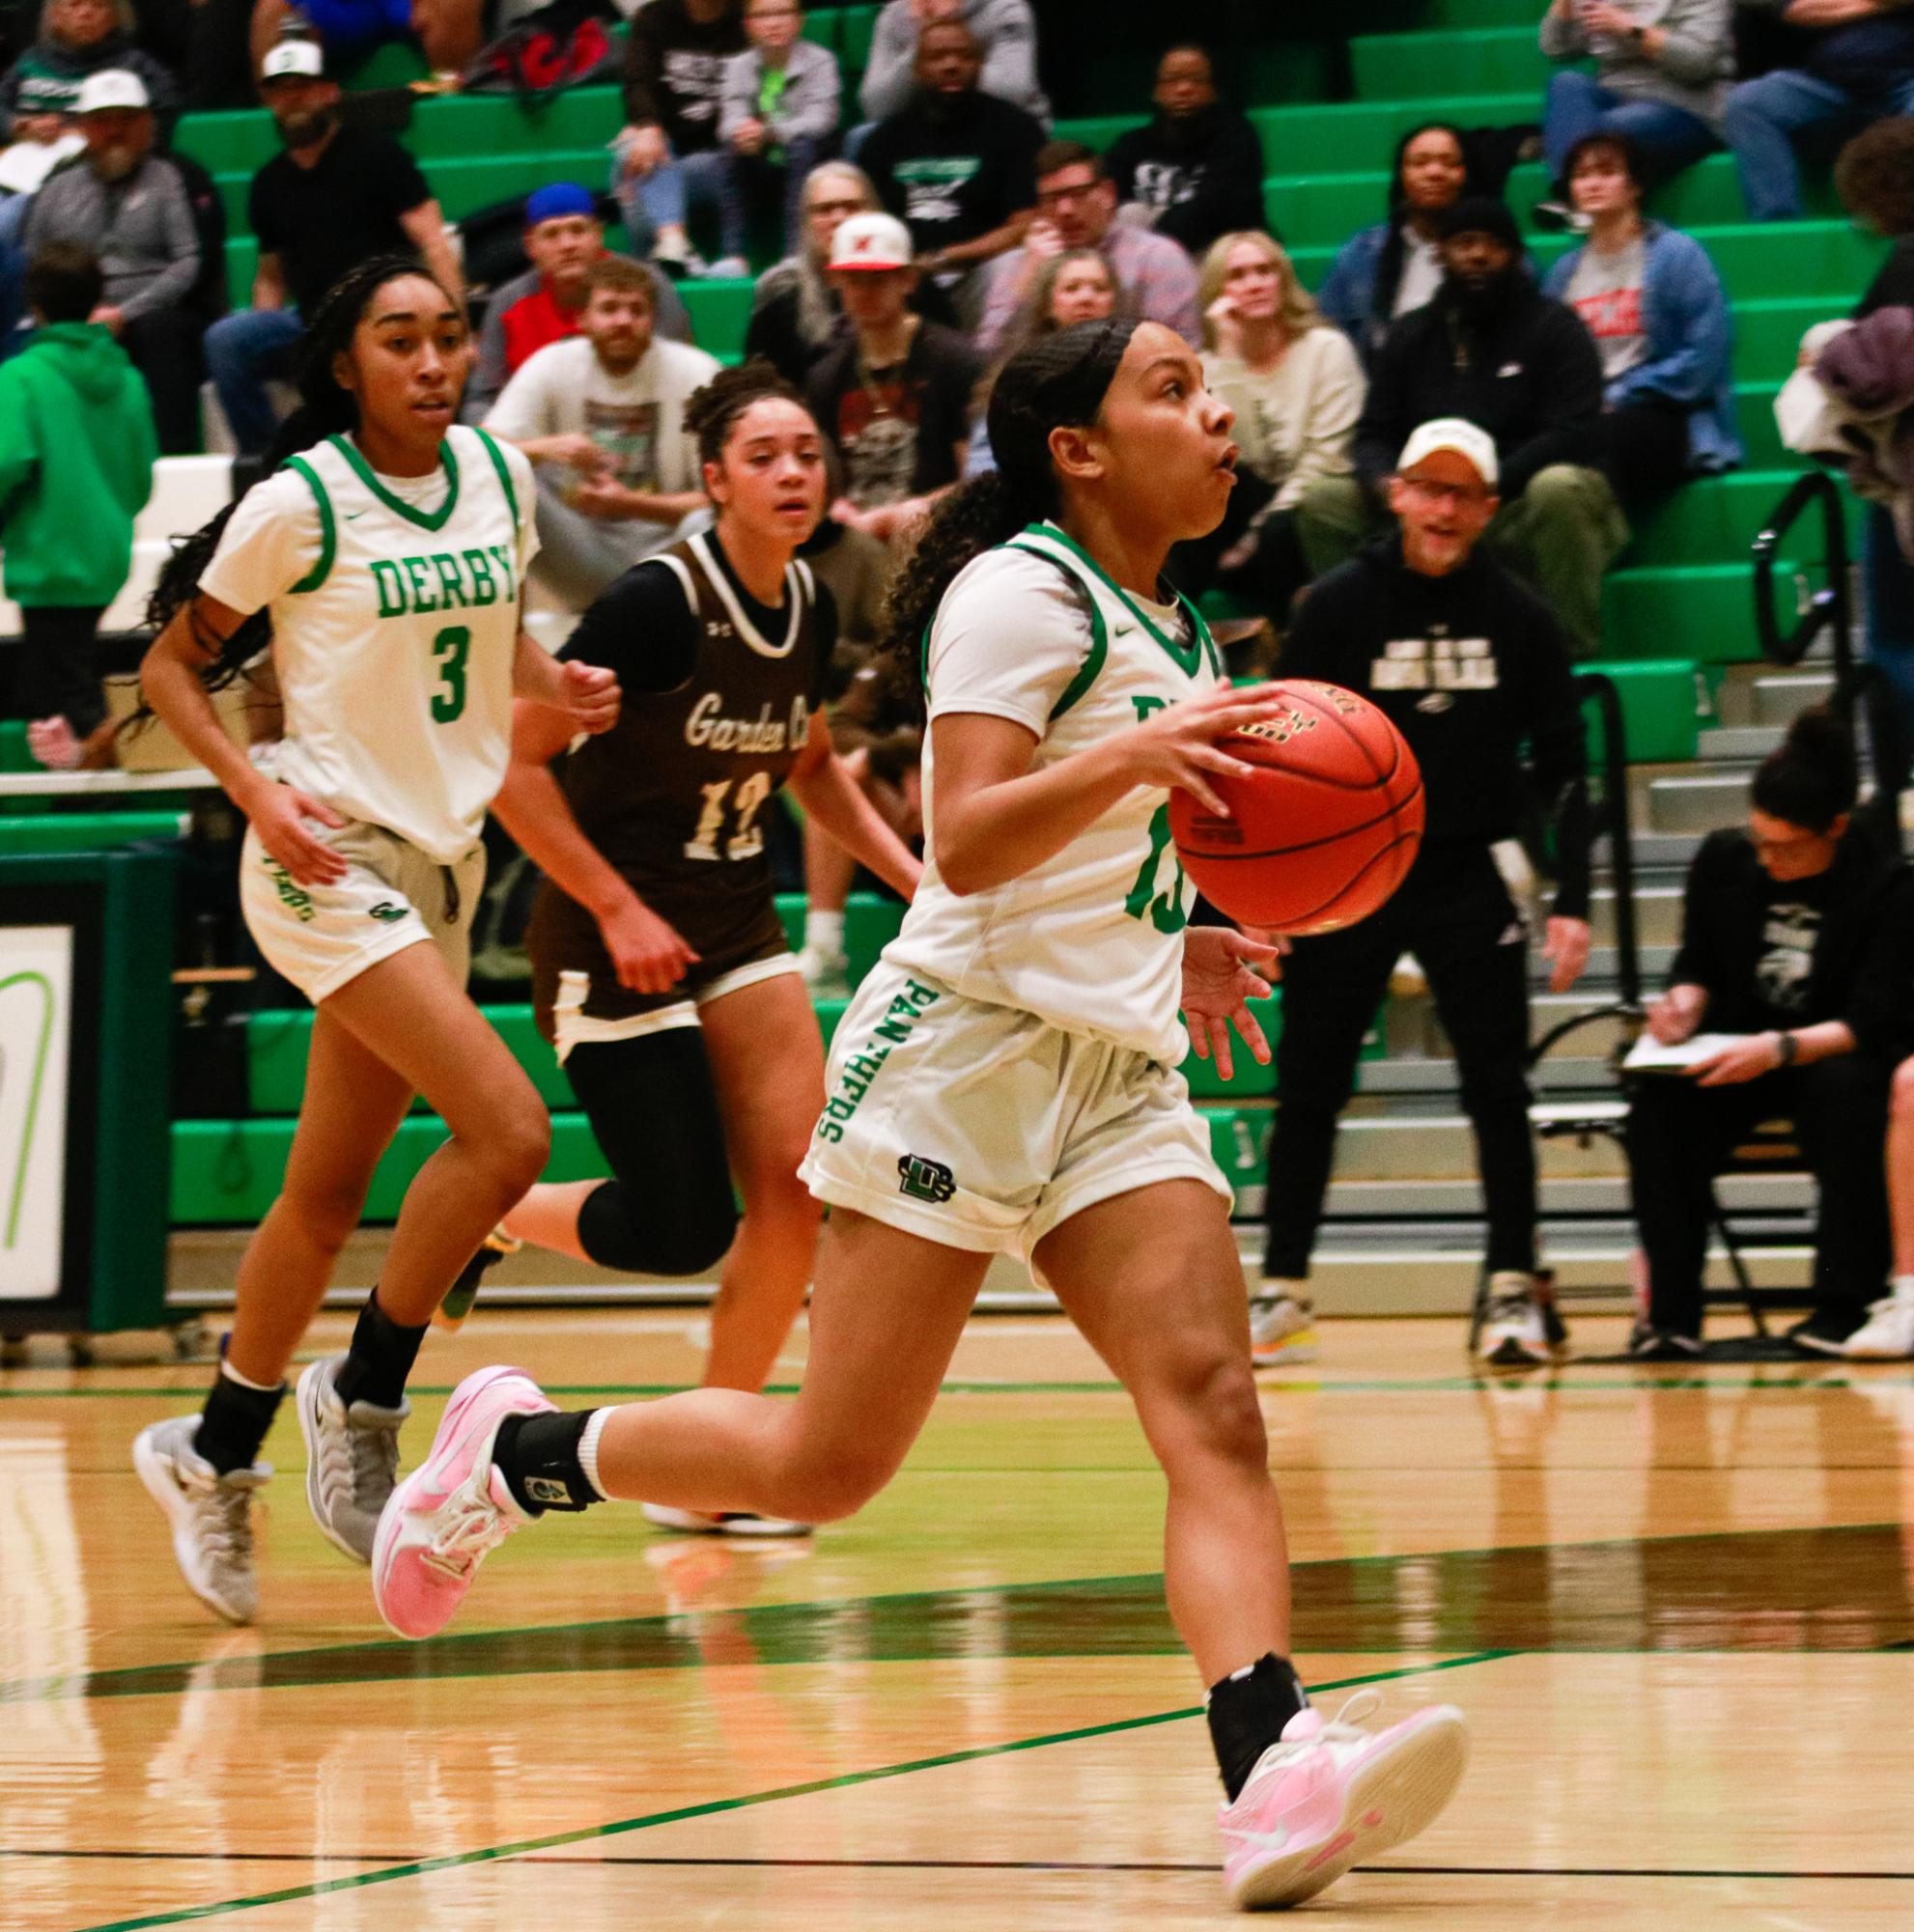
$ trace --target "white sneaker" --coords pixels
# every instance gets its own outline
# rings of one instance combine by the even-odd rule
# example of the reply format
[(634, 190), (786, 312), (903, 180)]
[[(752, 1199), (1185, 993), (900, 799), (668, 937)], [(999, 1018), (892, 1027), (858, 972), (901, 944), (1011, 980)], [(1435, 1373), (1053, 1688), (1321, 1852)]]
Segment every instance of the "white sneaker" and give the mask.
[(1235, 1802), (1223, 1806), (1219, 1818), (1227, 1899), (1240, 1911), (1295, 1905), (1322, 1890), (1352, 1867), (1414, 1836), (1434, 1820), (1454, 1793), (1466, 1766), (1469, 1741), (1466, 1720), (1454, 1706), (1431, 1706), (1377, 1733), (1365, 1732), (1355, 1721), (1377, 1709), (1381, 1699), (1371, 1691), (1350, 1698), (1333, 1722), (1308, 1707), (1289, 1721), (1281, 1742), (1266, 1750)]
[(200, 1417), (188, 1414), (147, 1426), (135, 1439), (131, 1456), (138, 1475), (172, 1526), (175, 1559), (191, 1593), (218, 1615), (235, 1624), (249, 1624), (258, 1609), (251, 1511), (252, 1495), (271, 1476), (270, 1467), (259, 1464), (222, 1475), (192, 1447)]
[(1312, 1302), (1303, 1291), (1305, 1284), (1300, 1280), (1264, 1276), (1251, 1303), (1251, 1329), (1253, 1359), (1258, 1369), (1307, 1364), (1317, 1360), (1318, 1351)]
[(1868, 1322), (1846, 1340), (1842, 1352), (1846, 1358), (1863, 1360), (1900, 1359), (1914, 1358), (1914, 1297), (1894, 1295), (1871, 1304)]
[(307, 1454), (306, 1496), (315, 1523), (328, 1542), (352, 1560), (369, 1564), (380, 1514), (396, 1484), (399, 1460), (398, 1432), (411, 1412), (406, 1401), (393, 1410), (360, 1400), (346, 1406), (335, 1390), (336, 1378), (347, 1358), (342, 1354), (312, 1362), (296, 1384), (296, 1409)]
[(657, 1526), (689, 1533), (708, 1534), (746, 1539), (796, 1538), (813, 1534), (815, 1525), (765, 1516), (744, 1511), (710, 1513), (688, 1511), (651, 1503), (640, 1504), (643, 1519)]
[(798, 969), (812, 996), (828, 998), (848, 998), (851, 994), (848, 954), (842, 949), (827, 947), (812, 942), (806, 944), (797, 956)]
[(1532, 1276), (1518, 1271), (1504, 1271), (1491, 1274), (1482, 1324), (1476, 1341), (1476, 1358), (1486, 1367), (1524, 1369), (1547, 1364), (1556, 1359), (1557, 1348), (1550, 1336), (1544, 1311), (1534, 1293)]

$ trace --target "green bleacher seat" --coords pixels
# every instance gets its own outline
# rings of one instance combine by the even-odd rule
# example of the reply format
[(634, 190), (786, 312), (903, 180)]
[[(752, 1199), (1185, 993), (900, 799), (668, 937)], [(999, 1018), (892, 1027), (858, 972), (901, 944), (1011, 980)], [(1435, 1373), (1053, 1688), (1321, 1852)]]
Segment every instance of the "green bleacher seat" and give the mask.
[(751, 309), (755, 284), (748, 278), (690, 281), (679, 284), (679, 294), (684, 300), (699, 346), (716, 356), (741, 354)]
[[(1603, 660), (1590, 667), (1608, 675), (1616, 684), (1622, 710), (1627, 751), (1631, 762), (1680, 762), (1695, 757), (1701, 721), (1698, 664), (1691, 658)], [(1600, 760), (1603, 750), (1592, 701), (1587, 710), (1590, 722), (1589, 751), (1591, 763)]]
[(1530, 100), (1530, 112), (1521, 119), (1535, 121), (1551, 65), (1540, 53), (1536, 26), (1458, 29), (1356, 37), (1347, 43), (1357, 94), (1365, 100), (1418, 99), (1426, 96), (1434, 75), (1445, 90), (1467, 95), (1523, 94)]
[(1204, 1106), (1199, 1110), (1209, 1131), (1211, 1154), (1240, 1198), (1246, 1190), (1261, 1190), (1265, 1183), (1268, 1148), (1274, 1123), (1274, 1111), (1269, 1106), (1224, 1104)]
[(183, 830), (184, 815), (179, 809), (113, 811), (12, 813), (0, 817), (0, 855), (72, 854), (119, 847), (144, 840), (178, 838)]
[(33, 772), (41, 769), (28, 748), (26, 720), (21, 719), (0, 720), (0, 772)]
[[(1765, 517), (1804, 466), (1797, 461), (1787, 468), (1772, 471), (1744, 470), (1733, 474), (1693, 480), (1648, 512), (1636, 514), (1634, 535), (1621, 560), (1628, 566), (1669, 565), (1746, 555)], [(1849, 501), (1850, 529), (1858, 537), (1860, 526), (1860, 504)]]

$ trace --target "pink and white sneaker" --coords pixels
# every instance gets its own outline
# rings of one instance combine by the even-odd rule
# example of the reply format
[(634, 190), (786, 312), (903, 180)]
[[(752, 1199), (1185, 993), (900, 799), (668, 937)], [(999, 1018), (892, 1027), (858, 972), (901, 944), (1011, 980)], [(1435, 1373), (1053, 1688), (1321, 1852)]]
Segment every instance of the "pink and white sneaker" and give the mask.
[(1355, 1721), (1378, 1709), (1381, 1699), (1371, 1691), (1350, 1698), (1333, 1722), (1308, 1708), (1290, 1720), (1280, 1742), (1266, 1750), (1239, 1796), (1220, 1810), (1226, 1896), (1241, 1911), (1294, 1905), (1314, 1895), (1357, 1864), (1421, 1833), (1443, 1810), (1460, 1780), (1468, 1756), (1467, 1720), (1451, 1705), (1429, 1707), (1379, 1732), (1365, 1731)]
[(553, 1413), (556, 1408), (522, 1370), (493, 1365), (466, 1377), (454, 1391), (424, 1464), (395, 1487), (380, 1517), (372, 1556), (374, 1596), (382, 1620), (398, 1636), (420, 1639), (436, 1634), (451, 1619), (487, 1554), (532, 1518), (513, 1498), (502, 1474), (492, 1466), (493, 1447), (500, 1423), (510, 1415)]

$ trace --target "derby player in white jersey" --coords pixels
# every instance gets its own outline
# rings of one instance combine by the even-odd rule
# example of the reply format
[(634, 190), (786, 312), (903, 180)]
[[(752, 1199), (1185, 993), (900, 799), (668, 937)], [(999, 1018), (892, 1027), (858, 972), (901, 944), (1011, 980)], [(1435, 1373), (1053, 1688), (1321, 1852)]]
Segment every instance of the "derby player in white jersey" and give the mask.
[[(300, 385), (304, 406), (281, 443), (299, 452), (176, 554), (154, 600), (161, 629), (141, 672), (148, 701), (250, 821), (239, 870), (242, 910), (262, 955), (316, 1006), (302, 1105), (283, 1188), (239, 1263), (234, 1328), (203, 1413), (149, 1426), (133, 1446), (137, 1471), (171, 1522), (176, 1555), (189, 1588), (223, 1618), (248, 1622), (257, 1605), (249, 1501), (269, 1471), (258, 1461), (293, 1353), (324, 1298), (339, 1249), (356, 1225), (376, 1165), (419, 1094), (451, 1131), (408, 1187), (382, 1273), (346, 1354), (311, 1364), (298, 1384), (309, 1501), (326, 1538), (362, 1562), (395, 1475), (405, 1382), (431, 1314), (481, 1238), (537, 1178), (549, 1150), (548, 1115), (532, 1082), (465, 994), (468, 930), (482, 882), (481, 825), (507, 769), (514, 695), (554, 708), (586, 733), (614, 724), (620, 697), (611, 672), (555, 661), (520, 629), (521, 590), (536, 546), (533, 483), (524, 458), (456, 421), (472, 350), (462, 304), (414, 263), (387, 257), (352, 270), (310, 318)], [(268, 648), (286, 722), (269, 774), (235, 747), (218, 723), (207, 690)]]
[(1170, 1611), (1201, 1672), (1226, 1801), (1222, 1821), (1228, 1894), (1243, 1907), (1295, 1902), (1429, 1822), (1455, 1788), (1467, 1751), (1461, 1714), (1436, 1705), (1374, 1734), (1314, 1711), (1290, 1663), (1288, 1564), (1252, 1367), (1242, 1269), (1228, 1222), (1229, 1197), (1179, 1074), (1186, 1018), (1199, 1049), (1227, 1057), (1226, 1025), (1269, 1051), (1244, 1004), (1276, 954), (1235, 932), (1187, 924), (1193, 897), (1168, 834), (1168, 792), (1180, 785), (1219, 811), (1210, 774), (1248, 771), (1218, 741), (1281, 710), (1279, 699), (1228, 689), (1200, 619), (1160, 582), (1170, 546), (1215, 528), (1234, 481), (1229, 410), (1205, 391), (1196, 355), (1161, 324), (1111, 321), (1072, 326), (1013, 357), (992, 394), (987, 427), (999, 469), (941, 501), (893, 597), (893, 649), (920, 656), (927, 701), (925, 875), (902, 929), (840, 1022), (804, 1177), (832, 1211), (818, 1261), (805, 1382), (793, 1403), (715, 1388), (612, 1409), (560, 1414), (520, 1370), (484, 1369), (457, 1389), (425, 1465), (393, 1492), (375, 1543), (374, 1592), (390, 1627), (418, 1638), (445, 1625), (488, 1549), (539, 1515), (616, 1498), (822, 1521), (853, 1512), (893, 1474), (925, 1420), (994, 1251), (1025, 1256), (1129, 1390), (1168, 1483), (1165, 1581)]

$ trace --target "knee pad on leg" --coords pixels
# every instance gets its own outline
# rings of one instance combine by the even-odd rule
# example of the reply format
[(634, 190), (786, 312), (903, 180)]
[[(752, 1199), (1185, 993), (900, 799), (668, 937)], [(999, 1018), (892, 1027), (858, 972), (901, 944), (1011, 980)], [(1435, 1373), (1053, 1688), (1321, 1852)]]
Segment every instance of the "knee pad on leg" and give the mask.
[(720, 1200), (715, 1192), (709, 1201), (647, 1199), (620, 1182), (607, 1181), (587, 1197), (579, 1213), (578, 1239), (588, 1257), (598, 1265), (619, 1272), (678, 1275), (691, 1275), (717, 1265), (730, 1246), (739, 1218), (727, 1191)]

